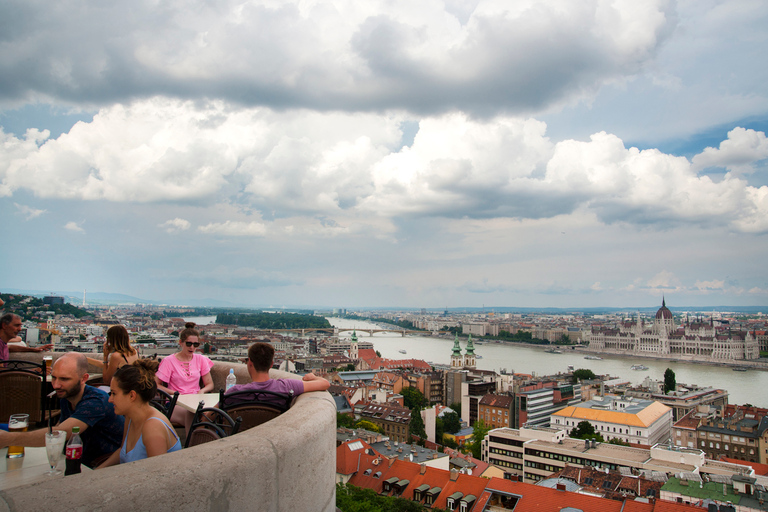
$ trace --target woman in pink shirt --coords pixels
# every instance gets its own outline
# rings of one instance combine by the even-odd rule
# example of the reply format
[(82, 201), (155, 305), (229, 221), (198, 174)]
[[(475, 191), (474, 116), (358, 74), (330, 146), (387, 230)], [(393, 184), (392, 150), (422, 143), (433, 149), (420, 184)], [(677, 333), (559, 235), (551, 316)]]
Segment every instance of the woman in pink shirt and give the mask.
[[(195, 328), (195, 324), (190, 322), (185, 325), (185, 329), (180, 332), (180, 351), (163, 359), (156, 374), (158, 388), (172, 395), (176, 390), (181, 394), (188, 394), (207, 393), (213, 390), (214, 384), (210, 373), (213, 363), (210, 359), (195, 352), (200, 345), (199, 333)], [(176, 423), (183, 423), (187, 429), (192, 424), (193, 414), (177, 406), (174, 410), (171, 420)], [(202, 379), (202, 388), (199, 386)]]

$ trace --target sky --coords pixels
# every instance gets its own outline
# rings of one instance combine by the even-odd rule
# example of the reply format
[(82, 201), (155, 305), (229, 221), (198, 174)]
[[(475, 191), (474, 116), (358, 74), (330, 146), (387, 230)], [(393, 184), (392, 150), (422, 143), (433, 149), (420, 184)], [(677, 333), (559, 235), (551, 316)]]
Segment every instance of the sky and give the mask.
[(205, 300), (244, 306), (285, 307), (649, 307), (666, 300), (668, 306), (768, 305), (768, 28), (768, 4), (763, 0), (448, 0), (440, 1), (186, 0), (74, 1), (10, 0), (0, 3), (0, 213), (3, 217), (0, 290), (109, 292), (182, 304)]

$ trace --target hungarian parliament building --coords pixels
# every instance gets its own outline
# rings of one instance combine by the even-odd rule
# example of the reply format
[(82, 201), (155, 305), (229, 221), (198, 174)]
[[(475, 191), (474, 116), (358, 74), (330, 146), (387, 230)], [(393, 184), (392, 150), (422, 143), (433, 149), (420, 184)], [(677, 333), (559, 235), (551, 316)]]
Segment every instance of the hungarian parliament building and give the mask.
[(661, 307), (657, 312), (653, 321), (649, 323), (638, 317), (636, 321), (627, 321), (620, 324), (618, 328), (593, 327), (589, 335), (589, 349), (599, 352), (642, 355), (696, 361), (731, 362), (758, 359), (760, 347), (757, 336), (749, 331), (740, 331), (731, 333), (728, 329), (717, 329), (712, 320), (708, 322), (687, 322), (679, 326), (675, 324), (673, 313), (666, 307), (664, 299)]

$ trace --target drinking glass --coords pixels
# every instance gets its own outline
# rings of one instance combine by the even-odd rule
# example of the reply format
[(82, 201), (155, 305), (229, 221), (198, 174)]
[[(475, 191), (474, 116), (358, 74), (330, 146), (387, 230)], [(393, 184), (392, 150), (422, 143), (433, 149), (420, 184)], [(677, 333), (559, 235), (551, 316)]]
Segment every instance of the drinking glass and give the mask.
[(51, 469), (46, 474), (51, 476), (60, 474), (63, 472), (57, 469), (57, 466), (61, 459), (66, 439), (66, 432), (54, 430), (45, 434), (46, 451), (49, 464)]
[[(26, 432), (28, 428), (29, 414), (14, 414), (9, 416), (9, 432)], [(7, 452), (7, 458), (17, 458), (24, 457), (24, 446), (9, 446)]]

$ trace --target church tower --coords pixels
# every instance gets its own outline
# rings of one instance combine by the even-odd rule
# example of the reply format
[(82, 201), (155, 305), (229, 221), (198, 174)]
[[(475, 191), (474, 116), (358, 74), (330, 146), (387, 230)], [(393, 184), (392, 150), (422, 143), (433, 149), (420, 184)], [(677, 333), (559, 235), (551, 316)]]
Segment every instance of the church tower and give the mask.
[(474, 347), (472, 339), (471, 334), (469, 334), (468, 343), (464, 357), (464, 367), (471, 368), (476, 368), (476, 357), (474, 351)]
[(462, 360), (461, 350), (458, 337), (458, 333), (456, 333), (455, 338), (454, 345), (452, 350), (451, 363), (451, 369), (455, 368), (458, 369), (462, 368), (463, 364), (463, 358)]

